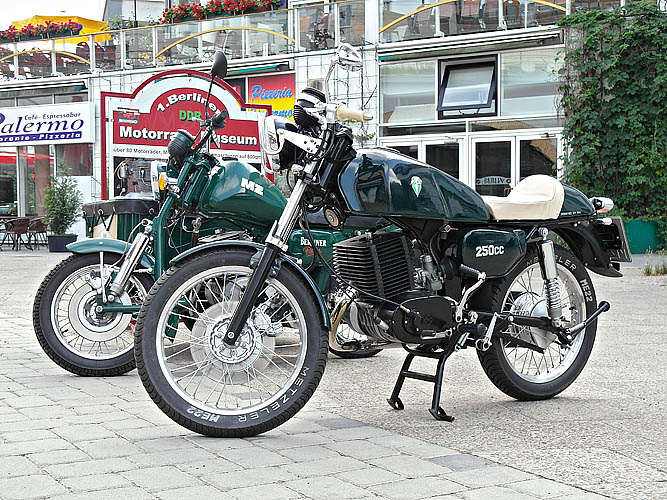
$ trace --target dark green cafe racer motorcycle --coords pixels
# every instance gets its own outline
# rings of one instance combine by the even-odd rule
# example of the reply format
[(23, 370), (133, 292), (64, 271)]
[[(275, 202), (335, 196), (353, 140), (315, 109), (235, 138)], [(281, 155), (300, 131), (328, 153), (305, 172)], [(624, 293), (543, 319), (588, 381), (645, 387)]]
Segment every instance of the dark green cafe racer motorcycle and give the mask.
[[(131, 225), (139, 221), (133, 231), (117, 228), (132, 243), (112, 238), (91, 238), (74, 243), (67, 247), (74, 254), (52, 269), (40, 286), (33, 307), (33, 324), (39, 342), (49, 357), (68, 371), (82, 376), (111, 376), (125, 373), (135, 368), (133, 349), (137, 314), (155, 281), (165, 272), (170, 260), (186, 258), (199, 243), (201, 249), (213, 248), (220, 240), (263, 240), (286, 205), (286, 200), (278, 188), (248, 164), (231, 159), (220, 163), (205, 150), (209, 138), (216, 139), (215, 131), (224, 127), (226, 114), (219, 114), (202, 122), (199, 143), (186, 131), (178, 130), (168, 147), (171, 158), (160, 178), (155, 163), (149, 167), (159, 205), (153, 200), (129, 197), (98, 204), (91, 211), (108, 204), (115, 213), (116, 222), (107, 220), (106, 224)], [(302, 266), (299, 271), (307, 282), (332, 302), (335, 284), (328, 270), (316, 258), (306, 233), (297, 228), (289, 237), (289, 257)], [(333, 244), (381, 224), (378, 217), (358, 217), (343, 230), (335, 230), (328, 226), (321, 213), (314, 213), (309, 220), (319, 229), (313, 231), (314, 242), (328, 261), (332, 259)], [(185, 328), (198, 328), (197, 318), (210, 307), (212, 289), (200, 287), (181, 306), (181, 314), (170, 319), (176, 323), (180, 318)], [(379, 353), (377, 349), (359, 349), (359, 342), (364, 339), (346, 325), (338, 336), (340, 344), (331, 348), (332, 352), (343, 358), (367, 357)], [(226, 61), (219, 58), (212, 75), (222, 78), (226, 71)], [(132, 216), (126, 217), (121, 212), (131, 212)], [(142, 220), (141, 213), (149, 217)]]
[[(399, 394), (405, 377), (435, 383), (430, 413), (438, 420), (452, 420), (439, 405), (444, 363), (455, 350), (475, 348), (485, 373), (500, 390), (519, 401), (551, 398), (567, 388), (585, 367), (595, 340), (597, 317), (610, 308), (607, 302), (598, 303), (588, 271), (611, 277), (621, 276), (619, 262), (629, 261), (627, 242), (619, 219), (596, 216), (610, 208), (612, 200), (588, 197), (548, 176), (531, 176), (521, 181), (506, 198), (483, 197), (461, 182), (435, 168), (386, 148), (355, 149), (347, 120), (367, 121), (371, 116), (328, 99), (324, 92), (307, 87), (299, 96), (294, 108), (295, 123), (276, 117), (265, 118), (260, 141), (275, 171), (290, 169), (298, 178), (289, 201), (263, 243), (219, 241), (179, 256), (151, 290), (138, 317), (135, 344), (138, 371), (151, 398), (174, 421), (200, 434), (235, 438), (259, 434), (286, 422), (310, 399), (324, 373), (328, 342), (336, 345), (336, 331), (343, 322), (367, 337), (367, 348), (403, 346), (408, 353), (388, 403), (397, 410), (404, 409)], [(319, 289), (287, 254), (290, 236), (297, 223), (312, 242), (307, 214), (321, 209), (332, 230), (345, 228), (353, 216), (376, 216), (388, 220), (401, 231), (372, 231), (334, 244), (332, 272), (341, 286), (331, 315)], [(351, 70), (361, 68), (361, 57), (353, 47), (342, 45), (331, 62), (329, 76), (336, 64)], [(415, 356), (437, 360), (435, 375), (416, 372), (409, 368)], [(555, 234), (569, 249), (553, 244)], [(205, 290), (206, 301), (191, 300)], [(195, 323), (186, 329), (186, 319)]]

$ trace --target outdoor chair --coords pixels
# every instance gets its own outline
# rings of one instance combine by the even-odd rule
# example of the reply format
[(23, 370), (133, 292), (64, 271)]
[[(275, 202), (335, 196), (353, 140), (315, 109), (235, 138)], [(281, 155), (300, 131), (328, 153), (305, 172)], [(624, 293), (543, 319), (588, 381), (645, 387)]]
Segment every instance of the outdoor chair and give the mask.
[(17, 251), (21, 249), (21, 244), (32, 251), (32, 245), (30, 244), (29, 225), (29, 218), (22, 217), (6, 222), (6, 237), (9, 236), (12, 241), (12, 248)]
[(48, 244), (46, 229), (46, 226), (43, 219), (42, 217), (30, 220), (28, 234), (28, 239), (29, 243), (33, 246), (47, 246)]

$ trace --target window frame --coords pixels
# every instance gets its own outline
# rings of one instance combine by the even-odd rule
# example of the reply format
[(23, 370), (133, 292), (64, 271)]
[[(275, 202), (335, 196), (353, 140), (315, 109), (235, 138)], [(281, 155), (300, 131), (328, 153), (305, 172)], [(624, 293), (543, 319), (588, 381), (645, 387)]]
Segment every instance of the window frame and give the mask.
[[(438, 93), (438, 99), (436, 107), (439, 119), (459, 118), (462, 116), (494, 116), (498, 115), (498, 108), (499, 104), (497, 96), (498, 84), (498, 58), (497, 55), (495, 57), (476, 60), (470, 59), (464, 61), (448, 60), (438, 60), (439, 74), (443, 76), (439, 82)], [(465, 68), (476, 68), (487, 67), (492, 65), (493, 71), (486, 103), (482, 105), (474, 104), (459, 106), (442, 106), (442, 102), (452, 69)], [(449, 111), (474, 110), (481, 110), (492, 107), (494, 95), (496, 95), (496, 107), (495, 111), (490, 110), (485, 113), (480, 112), (474, 113), (463, 113), (457, 116), (444, 116), (442, 112)], [(444, 65), (444, 73), (442, 67)]]

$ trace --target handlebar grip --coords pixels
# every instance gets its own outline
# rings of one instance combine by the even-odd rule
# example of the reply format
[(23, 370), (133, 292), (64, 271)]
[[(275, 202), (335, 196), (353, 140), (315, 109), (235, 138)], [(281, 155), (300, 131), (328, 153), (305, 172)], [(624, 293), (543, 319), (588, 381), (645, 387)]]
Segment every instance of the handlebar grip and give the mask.
[(362, 122), (367, 122), (372, 120), (373, 116), (367, 112), (363, 110), (357, 110), (351, 109), (344, 105), (340, 105), (337, 109), (336, 115), (338, 120), (352, 120)]

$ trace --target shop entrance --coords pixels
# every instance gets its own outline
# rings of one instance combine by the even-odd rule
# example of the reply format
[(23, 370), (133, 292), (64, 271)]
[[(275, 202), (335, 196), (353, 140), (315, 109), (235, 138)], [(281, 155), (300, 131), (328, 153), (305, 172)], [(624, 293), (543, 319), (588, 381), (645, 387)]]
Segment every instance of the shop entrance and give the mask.
[(450, 136), (439, 139), (429, 136), (386, 138), (381, 145), (395, 149), (406, 155), (434, 166), (476, 189), (481, 195), (506, 196), (518, 182), (528, 176), (538, 174), (557, 176), (561, 174), (562, 139), (560, 131), (517, 131), (512, 135), (504, 134), (481, 134), (471, 133), (455, 137)]
[(462, 160), (462, 139), (451, 139), (437, 140), (431, 138), (422, 140), (384, 142), (383, 145), (397, 150), (402, 153), (415, 159), (429, 164), (458, 179), (465, 180), (460, 177), (464, 169), (461, 164)]

